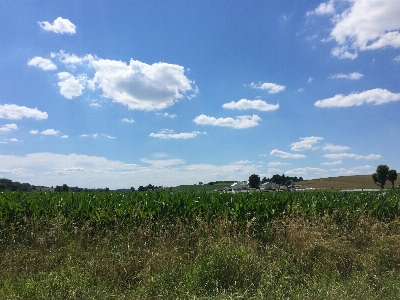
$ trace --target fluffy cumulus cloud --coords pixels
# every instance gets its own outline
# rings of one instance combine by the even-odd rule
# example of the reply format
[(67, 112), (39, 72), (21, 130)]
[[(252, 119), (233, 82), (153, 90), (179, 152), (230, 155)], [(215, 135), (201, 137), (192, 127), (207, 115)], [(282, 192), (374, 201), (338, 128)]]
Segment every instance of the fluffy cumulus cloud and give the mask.
[(342, 79), (357, 80), (361, 79), (363, 76), (363, 74), (356, 72), (352, 72), (354, 73), (345, 74), (341, 73), (330, 76), (330, 78), (337, 79)]
[(6, 124), (0, 127), (0, 132), (9, 132), (15, 130), (19, 129), (18, 128), (18, 126), (17, 125), (13, 123), (14, 124)]
[(339, 153), (335, 154), (326, 154), (322, 156), (329, 159), (341, 160), (344, 159), (368, 159), (366, 160), (378, 159), (382, 158), (382, 156), (378, 154), (379, 155), (374, 154), (364, 155), (360, 155), (348, 153)]
[(210, 125), (215, 126), (230, 127), (236, 129), (243, 129), (258, 126), (261, 119), (261, 118), (256, 115), (250, 116), (238, 116), (235, 118), (227, 117), (229, 118), (220, 118), (210, 117), (203, 114), (201, 115), (196, 117), (193, 121), (196, 123), (200, 125)]
[(150, 110), (154, 110), (163, 109), (172, 105), (179, 99), (185, 96), (189, 98), (194, 97), (197, 92), (197, 87), (193, 87), (194, 82), (189, 80), (184, 73), (184, 67), (178, 65), (165, 63), (161, 62), (150, 65), (136, 60), (130, 60), (129, 65), (124, 62), (105, 59), (98, 59), (91, 62), (91, 66), (96, 70), (94, 80), (102, 90), (105, 97), (110, 98), (114, 101), (126, 105), (129, 109)]
[(240, 110), (253, 109), (261, 111), (273, 111), (278, 109), (279, 108), (279, 104), (268, 104), (267, 102), (260, 100), (252, 100), (242, 99), (236, 102), (233, 101), (228, 103), (223, 104), (222, 107), (226, 109), (230, 109), (234, 110), (235, 109)]
[(353, 59), (357, 57), (357, 51), (372, 50), (383, 48), (385, 47), (400, 48), (400, 1), (375, 1), (355, 0), (350, 2), (353, 5), (334, 18), (335, 25), (329, 36), (337, 42), (338, 46), (332, 50), (332, 55), (342, 58), (348, 58)]
[(59, 131), (58, 130), (50, 129), (46, 129), (48, 130), (44, 130), (40, 133), (43, 135), (58, 135), (59, 133)]
[(335, 1), (331, 0), (325, 3), (321, 3), (316, 9), (312, 11), (308, 11), (306, 14), (307, 16), (316, 15), (331, 15), (336, 12), (335, 11), (334, 2)]
[(275, 149), (270, 152), (271, 157), (272, 156), (277, 156), (281, 158), (288, 158), (293, 159), (304, 158), (307, 156), (300, 154), (293, 154), (276, 149)]
[(61, 72), (57, 74), (60, 81), (58, 84), (60, 88), (60, 92), (65, 98), (70, 99), (82, 95), (82, 92), (85, 87), (82, 83), (85, 83), (87, 79), (85, 75), (83, 75), (76, 77), (75, 76), (68, 72)]
[(385, 89), (376, 88), (371, 90), (366, 91), (359, 93), (353, 93), (346, 96), (339, 94), (331, 98), (316, 101), (314, 104), (315, 106), (323, 108), (342, 107), (359, 106), (366, 103), (372, 103), (378, 105), (396, 101), (400, 101), (400, 93), (393, 93)]
[(25, 117), (26, 118), (32, 118), (38, 120), (48, 119), (48, 114), (39, 110), (36, 108), (29, 108), (24, 106), (20, 106), (13, 104), (3, 104), (5, 105), (0, 105), (0, 118), (7, 119), (15, 120), (19, 120)]
[(267, 83), (269, 82), (260, 83), (262, 82), (256, 83), (253, 82), (249, 84), (251, 88), (265, 90), (269, 91), (267, 92), (272, 94), (280, 92), (285, 90), (286, 87), (284, 86), (273, 83)]
[(323, 140), (323, 137), (319, 137), (311, 136), (310, 137), (300, 138), (301, 141), (292, 143), (291, 146), (291, 150), (295, 151), (299, 151), (314, 150), (318, 148), (315, 144), (319, 143), (320, 140)]
[(30, 66), (34, 66), (42, 69), (43, 70), (56, 70), (57, 68), (57, 67), (50, 59), (42, 58), (43, 57), (36, 56), (28, 61), (28, 65)]
[(72, 22), (67, 19), (64, 19), (60, 17), (58, 17), (52, 24), (47, 21), (39, 22), (40, 27), (46, 31), (48, 31), (61, 34), (68, 34), (72, 35), (76, 33), (76, 27)]
[(180, 133), (175, 133), (174, 130), (168, 129), (164, 129), (156, 133), (151, 133), (149, 136), (151, 137), (165, 139), (187, 139), (196, 137), (198, 135), (203, 134), (207, 134), (205, 133), (206, 132), (202, 133), (198, 131), (189, 132), (185, 133), (186, 132)]

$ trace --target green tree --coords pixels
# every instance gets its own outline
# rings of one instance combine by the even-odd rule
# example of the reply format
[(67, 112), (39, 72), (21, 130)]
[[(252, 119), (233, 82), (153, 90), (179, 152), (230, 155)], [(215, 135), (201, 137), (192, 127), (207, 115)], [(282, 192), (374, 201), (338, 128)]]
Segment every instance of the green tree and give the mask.
[(272, 176), (271, 181), (272, 182), (277, 184), (281, 184), (281, 176), (278, 174), (276, 174)]
[(384, 188), (386, 181), (388, 178), (389, 167), (386, 165), (379, 165), (376, 170), (376, 173), (372, 174), (372, 177), (376, 185), (377, 184), (382, 189)]
[(397, 179), (397, 171), (395, 170), (389, 170), (388, 173), (387, 178), (392, 184), (392, 188), (394, 191), (394, 181), (398, 180)]
[(249, 184), (250, 188), (258, 188), (260, 184), (261, 181), (259, 176), (255, 174), (252, 174), (249, 178)]

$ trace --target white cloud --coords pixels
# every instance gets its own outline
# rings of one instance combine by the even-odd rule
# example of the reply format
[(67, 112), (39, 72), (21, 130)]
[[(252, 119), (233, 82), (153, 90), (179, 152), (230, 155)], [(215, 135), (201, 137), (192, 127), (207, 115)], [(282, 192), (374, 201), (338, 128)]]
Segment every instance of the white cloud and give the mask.
[(366, 156), (354, 154), (346, 153), (340, 153), (336, 154), (326, 154), (322, 156), (325, 157), (329, 159), (334, 159), (338, 160), (345, 159), (365, 159), (369, 160), (374, 159), (378, 159), (382, 158), (382, 156), (373, 154), (367, 155)]
[(102, 107), (99, 103), (93, 102), (89, 104), (89, 106), (94, 107)]
[(354, 73), (345, 74), (341, 73), (330, 76), (330, 78), (337, 79), (344, 79), (357, 80), (361, 79), (364, 75), (357, 72), (352, 72)]
[(80, 137), (84, 137), (82, 138), (86, 137), (90, 137), (89, 136), (88, 134), (82, 134), (80, 135), (78, 136)]
[(236, 165), (251, 164), (252, 162), (253, 161), (245, 160), (241, 160), (239, 161), (233, 162), (230, 164)]
[(60, 17), (58, 17), (52, 24), (47, 21), (42, 22), (38, 22), (41, 27), (46, 31), (49, 31), (62, 34), (66, 33), (72, 35), (76, 33), (76, 26), (71, 22), (67, 19), (64, 19)]
[(127, 105), (129, 109), (150, 110), (154, 110), (163, 109), (172, 105), (179, 99), (185, 96), (188, 98), (194, 97), (197, 92), (197, 88), (192, 86), (194, 82), (189, 80), (184, 74), (184, 67), (177, 65), (160, 62), (151, 65), (135, 60), (130, 60), (129, 66), (125, 62), (105, 59), (92, 60), (91, 64), (96, 71), (94, 80), (99, 86), (103, 90), (104, 96), (112, 99), (116, 102)]
[(223, 108), (235, 110), (234, 109), (240, 110), (253, 109), (261, 111), (273, 111), (279, 108), (279, 104), (268, 104), (267, 102), (260, 100), (252, 100), (242, 99), (237, 102), (231, 101), (233, 102), (226, 103), (222, 105)]
[(135, 122), (132, 118), (128, 119), (129, 118), (123, 118), (122, 121), (128, 123), (134, 123)]
[(37, 134), (38, 134), (38, 130), (30, 130), (29, 133), (34, 135)]
[(43, 135), (58, 135), (59, 133), (59, 131), (58, 130), (50, 129), (46, 129), (48, 130), (44, 130), (40, 133)]
[(82, 92), (84, 88), (84, 86), (85, 85), (81, 84), (86, 82), (87, 78), (83, 75), (76, 77), (70, 73), (68, 72), (61, 72), (57, 74), (60, 81), (58, 84), (60, 87), (60, 92), (65, 98), (70, 99), (82, 95)]
[(250, 82), (250, 87), (254, 88), (255, 89), (267, 90), (269, 94), (270, 93), (273, 94), (273, 93), (277, 93), (282, 91), (285, 90), (286, 87), (273, 83), (269, 83), (267, 82), (263, 83), (259, 82), (258, 84), (252, 82), (251, 84)]
[(94, 56), (88, 55), (84, 57), (79, 57), (75, 54), (66, 53), (64, 50), (62, 50), (58, 53), (53, 53), (53, 57), (58, 56), (60, 61), (64, 64), (66, 65), (70, 65), (81, 64), (84, 60), (90, 61), (94, 58), (92, 57)]
[(326, 162), (320, 164), (322, 165), (335, 165), (342, 164), (342, 161), (340, 160), (332, 162)]
[(18, 126), (17, 125), (13, 123), (14, 124), (6, 124), (0, 127), (0, 132), (9, 132), (13, 130), (17, 130), (18, 128)]
[(302, 140), (299, 142), (295, 142), (291, 144), (291, 150), (295, 151), (299, 151), (314, 150), (318, 148), (318, 147), (313, 146), (318, 143), (319, 143), (320, 140), (324, 140), (323, 139), (322, 137), (309, 136), (311, 137), (299, 138)]
[(359, 106), (365, 103), (372, 103), (376, 105), (392, 102), (400, 100), (400, 93), (392, 93), (385, 89), (376, 88), (371, 90), (365, 91), (360, 93), (356, 93), (350, 94), (346, 96), (339, 94), (333, 97), (318, 101), (314, 103), (315, 106), (323, 108), (342, 107)]
[(347, 146), (343, 146), (330, 144), (327, 144), (321, 148), (325, 151), (333, 151), (331, 152), (342, 151), (348, 150), (351, 149)]
[[(335, 172), (337, 176), (342, 175), (352, 175), (370, 173), (370, 170), (374, 167), (372, 167), (368, 165), (364, 165), (366, 166), (361, 166), (348, 169), (344, 168), (336, 169), (330, 169), (330, 171)], [(366, 171), (368, 172), (365, 172)]]
[(61, 138), (66, 139), (68, 138), (68, 135), (62, 135)]
[(57, 66), (49, 59), (44, 58), (36, 56), (37, 57), (35, 57), (28, 61), (28, 65), (31, 66), (35, 66), (42, 69), (43, 70), (56, 70), (57, 68)]
[(36, 108), (29, 108), (24, 106), (20, 106), (13, 104), (3, 104), (5, 105), (0, 105), (0, 118), (16, 120), (19, 120), (25, 117), (28, 118), (33, 118), (39, 120), (46, 119), (48, 118), (48, 114), (46, 112), (42, 112)]
[(334, 0), (331, 0), (325, 3), (321, 3), (316, 9), (312, 11), (308, 11), (306, 14), (306, 16), (317, 15), (331, 15), (335, 13)]
[(271, 157), (272, 156), (277, 156), (283, 158), (290, 158), (295, 159), (300, 158), (304, 158), (307, 156), (300, 154), (293, 154), (286, 152), (275, 149), (270, 152)]
[(174, 118), (178, 115), (174, 114), (170, 114), (166, 112), (164, 113), (156, 113), (156, 115), (160, 115), (171, 118)]
[(304, 167), (302, 168), (298, 168), (286, 171), (285, 174), (288, 175), (296, 176), (297, 175), (306, 175), (304, 174), (312, 175), (310, 174), (314, 175), (323, 174), (327, 172), (326, 170), (320, 168), (308, 167)]
[(396, 57), (395, 56), (394, 61), (399, 62), (400, 62), (400, 55)]
[(292, 165), (289, 163), (285, 163), (276, 161), (274, 162), (270, 162), (269, 161), (268, 166), (272, 166), (274, 167), (279, 166)]
[(357, 51), (354, 51), (354, 53), (349, 52), (348, 46), (341, 46), (339, 47), (334, 47), (331, 51), (331, 55), (339, 58), (340, 59), (352, 59), (352, 60), (358, 57), (358, 55)]
[[(330, 35), (336, 41), (339, 46), (332, 54), (340, 57), (337, 53), (346, 53), (347, 48), (355, 51), (373, 50), (387, 47), (400, 48), (400, 34), (399, 30), (400, 26), (400, 1), (374, 1), (354, 0), (351, 2), (352, 6), (334, 18), (335, 25)], [(348, 58), (353, 58), (348, 51)], [(346, 58), (346, 55), (342, 55), (342, 58)]]
[(205, 133), (206, 132), (202, 133), (198, 131), (194, 131), (190, 133), (175, 133), (174, 130), (168, 129), (164, 129), (156, 133), (152, 133), (148, 136), (152, 137), (164, 139), (187, 139), (196, 137), (198, 135), (203, 134), (207, 134)]
[(310, 83), (315, 79), (311, 77), (308, 79), (308, 83)]
[(156, 160), (152, 160), (144, 158), (143, 159), (142, 157), (141, 162), (152, 165), (154, 167), (160, 168), (174, 166), (174, 165), (178, 165), (185, 164), (185, 161), (181, 159), (170, 159)]
[(261, 121), (261, 118), (256, 115), (250, 116), (238, 116), (234, 119), (230, 117), (226, 118), (220, 118), (210, 117), (203, 114), (201, 115), (196, 117), (193, 121), (198, 124), (203, 125), (221, 126), (226, 127), (230, 127), (236, 129), (241, 129), (254, 127), (259, 125), (258, 121)]

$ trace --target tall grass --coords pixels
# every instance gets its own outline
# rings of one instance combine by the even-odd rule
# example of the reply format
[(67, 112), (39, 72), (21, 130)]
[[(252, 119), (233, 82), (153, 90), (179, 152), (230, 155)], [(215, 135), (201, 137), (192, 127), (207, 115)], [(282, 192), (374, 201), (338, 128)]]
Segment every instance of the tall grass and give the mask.
[[(0, 299), (360, 299), (400, 299), (400, 220), (398, 216), (398, 194), (319, 194), (271, 194), (247, 195), (239, 196), (206, 194), (147, 194), (133, 193), (113, 195), (83, 194), (6, 194), (1, 203), (0, 280)], [(35, 213), (26, 208), (29, 204), (40, 212)], [(40, 201), (41, 205), (33, 206), (33, 199)], [(83, 199), (91, 203), (79, 203), (77, 199)], [(5, 209), (8, 200), (14, 204)]]

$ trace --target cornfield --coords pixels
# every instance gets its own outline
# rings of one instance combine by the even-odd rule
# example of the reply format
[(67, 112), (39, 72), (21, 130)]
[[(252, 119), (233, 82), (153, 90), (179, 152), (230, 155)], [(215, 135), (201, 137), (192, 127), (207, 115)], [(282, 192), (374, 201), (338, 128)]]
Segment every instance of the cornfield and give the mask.
[(384, 221), (392, 220), (400, 214), (400, 193), (394, 191), (372, 192), (327, 192), (323, 191), (307, 192), (277, 192), (265, 193), (261, 192), (229, 194), (225, 193), (155, 191), (146, 193), (134, 192), (121, 193), (81, 192), (76, 193), (72, 192), (57, 193), (53, 192), (17, 192), (5, 191), (0, 194), (0, 227), (6, 229), (15, 224), (35, 226), (43, 222), (56, 218), (62, 218), (64, 223), (82, 224), (88, 221), (103, 228), (108, 226), (136, 224), (145, 221), (150, 221), (155, 226), (160, 223), (171, 223), (178, 219), (185, 224), (190, 224), (200, 219), (204, 221), (211, 221), (217, 218), (231, 221), (240, 224), (263, 224), (274, 219), (298, 215), (305, 216), (344, 215), (348, 217), (369, 216)]

